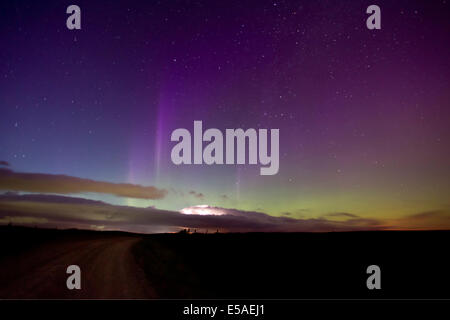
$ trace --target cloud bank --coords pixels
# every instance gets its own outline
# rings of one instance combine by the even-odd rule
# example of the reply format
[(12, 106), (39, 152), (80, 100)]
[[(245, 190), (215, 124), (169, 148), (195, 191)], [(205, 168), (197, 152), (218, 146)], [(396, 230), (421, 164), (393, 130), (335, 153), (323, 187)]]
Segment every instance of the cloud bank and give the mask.
[(4, 168), (0, 168), (0, 190), (19, 191), (41, 193), (74, 194), (78, 193), (89, 192), (109, 194), (121, 197), (126, 197), (144, 199), (162, 199), (168, 194), (166, 190), (157, 188), (152, 186), (146, 186), (124, 183), (115, 183), (91, 180), (65, 175), (46, 174), (36, 173), (23, 173), (15, 172), (9, 169)]
[[(14, 193), (7, 193), (0, 196), (0, 223), (4, 224), (9, 223), (27, 225), (35, 225), (45, 227), (72, 228), (115, 230), (149, 233), (158, 232), (175, 232), (184, 228), (196, 229), (203, 231), (240, 232), (317, 232), (340, 231), (369, 230), (378, 230), (382, 228), (381, 221), (357, 218), (344, 221), (332, 221), (324, 218), (308, 219), (298, 219), (287, 217), (275, 217), (259, 212), (247, 211), (207, 206), (201, 206), (202, 210), (209, 209), (212, 213), (205, 215), (195, 214), (195, 207), (190, 207), (194, 214), (186, 214), (174, 211), (159, 210), (153, 207), (141, 208), (111, 205), (103, 202), (65, 196), (34, 194), (21, 195)], [(220, 215), (216, 215), (212, 212), (220, 212)]]

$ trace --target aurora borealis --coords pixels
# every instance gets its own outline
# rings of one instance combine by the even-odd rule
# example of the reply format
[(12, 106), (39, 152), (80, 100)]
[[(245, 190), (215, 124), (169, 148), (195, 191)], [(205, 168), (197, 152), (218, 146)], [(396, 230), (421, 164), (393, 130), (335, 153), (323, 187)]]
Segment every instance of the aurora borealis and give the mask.
[[(41, 174), (47, 180), (59, 175), (107, 183), (102, 189), (75, 188), (61, 194), (129, 207), (151, 207), (174, 212), (200, 205), (292, 219), (353, 220), (376, 221), (379, 228), (450, 229), (450, 150), (448, 140), (450, 136), (450, 4), (446, 1), (377, 1), (382, 13), (382, 30), (368, 30), (365, 25), (367, 1), (234, 1), (77, 1), (82, 13), (82, 30), (68, 30), (65, 25), (67, 3), (59, 1), (4, 3), (0, 4), (0, 111), (0, 160), (5, 162), (1, 169), (23, 174)], [(170, 159), (170, 133), (177, 128), (191, 128), (194, 120), (201, 120), (207, 128), (280, 129), (280, 172), (272, 176), (259, 176), (259, 166), (241, 165), (174, 165)], [(116, 193), (117, 184), (141, 185), (163, 190), (164, 196), (153, 198), (134, 197), (128, 190)], [(13, 189), (0, 183), (4, 191), (58, 194), (54, 189), (31, 189), (21, 182)]]

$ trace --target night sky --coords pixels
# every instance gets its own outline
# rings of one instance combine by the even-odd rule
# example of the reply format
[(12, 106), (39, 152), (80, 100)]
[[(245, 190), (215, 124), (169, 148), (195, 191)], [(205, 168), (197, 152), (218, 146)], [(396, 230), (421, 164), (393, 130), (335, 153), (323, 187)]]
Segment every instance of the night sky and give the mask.
[[(366, 9), (373, 1), (78, 1), (3, 1), (0, 5), (0, 160), (4, 162), (2, 176), (21, 173), (21, 183), (0, 185), (5, 191), (59, 194), (57, 190), (29, 186), (27, 182), (59, 174), (91, 181), (104, 184), (65, 190), (62, 194), (123, 206), (152, 207), (173, 212), (193, 206), (206, 205), (213, 214), (217, 211), (259, 213), (302, 221), (348, 221), (351, 225), (366, 222), (379, 228), (450, 228), (450, 89), (450, 1), (375, 1), (381, 8), (381, 30), (368, 30)], [(202, 120), (204, 128), (280, 129), (280, 170), (275, 176), (260, 176), (259, 165), (174, 165), (171, 161), (171, 132), (179, 127), (193, 131), (193, 120)], [(81, 9), (81, 30), (67, 30), (66, 7), (76, 3)], [(151, 187), (152, 196), (135, 196), (115, 186), (124, 183)], [(74, 182), (68, 177), (65, 186)]]

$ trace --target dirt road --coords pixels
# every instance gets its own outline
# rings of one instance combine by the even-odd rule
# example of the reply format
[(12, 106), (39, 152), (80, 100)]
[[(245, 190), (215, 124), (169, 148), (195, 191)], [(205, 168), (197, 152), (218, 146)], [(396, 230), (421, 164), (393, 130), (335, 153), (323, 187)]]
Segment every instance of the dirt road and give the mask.
[[(46, 298), (71, 299), (118, 299), (155, 298), (156, 294), (149, 284), (143, 271), (136, 262), (131, 250), (134, 244), (141, 239), (135, 237), (118, 236), (93, 239), (83, 239), (65, 240), (58, 243), (51, 243), (43, 245), (15, 257), (11, 257), (0, 262), (0, 299), (11, 298), (39, 299)], [(67, 275), (66, 270), (69, 265), (78, 265), (81, 270), (81, 290), (69, 290), (66, 286)]]

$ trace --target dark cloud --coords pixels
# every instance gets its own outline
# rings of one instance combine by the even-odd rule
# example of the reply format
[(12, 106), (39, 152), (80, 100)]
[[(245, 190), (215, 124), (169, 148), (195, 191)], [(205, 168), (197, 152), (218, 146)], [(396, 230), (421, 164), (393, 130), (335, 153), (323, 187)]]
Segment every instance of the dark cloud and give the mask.
[(113, 183), (80, 178), (64, 175), (45, 174), (35, 173), (21, 173), (0, 167), (0, 190), (20, 191), (42, 193), (70, 194), (88, 192), (111, 194), (116, 196), (145, 199), (160, 199), (165, 197), (168, 191), (151, 186), (146, 186), (124, 183)]
[(190, 192), (189, 190), (189, 194), (199, 199), (204, 199), (204, 195), (205, 194), (201, 193), (191, 190)]
[(146, 208), (141, 208), (111, 205), (100, 201), (94, 201), (78, 198), (48, 195), (10, 195), (0, 195), (0, 223), (38, 224), (44, 226), (90, 228), (139, 232), (168, 232), (186, 228), (209, 230), (218, 230), (233, 232), (318, 232), (364, 230), (378, 230), (379, 226), (376, 220), (352, 219), (345, 221), (330, 221), (324, 218), (314, 219), (296, 219), (288, 217), (275, 217), (259, 212), (206, 206), (190, 207), (191, 211), (202, 210), (211, 213), (207, 215), (193, 214), (185, 214), (173, 211), (160, 210), (152, 207)]
[(417, 213), (413, 214), (408, 217), (411, 219), (416, 219), (420, 220), (427, 219), (436, 219), (436, 218), (440, 219), (444, 218), (445, 219), (450, 219), (450, 213), (442, 210), (435, 210), (433, 211), (429, 211)]
[(407, 229), (410, 230), (450, 230), (450, 210), (432, 210), (420, 212), (404, 216), (399, 218), (393, 219), (390, 221), (392, 228), (403, 230)]
[(351, 213), (343, 212), (338, 212), (334, 213), (330, 213), (323, 216), (326, 217), (338, 217), (353, 218), (359, 218), (359, 216)]
[(69, 204), (79, 204), (102, 205), (107, 205), (106, 203), (101, 201), (75, 197), (61, 196), (57, 195), (37, 194), (22, 194), (15, 192), (7, 192), (0, 195), (0, 201), (11, 201), (28, 202), (51, 203), (58, 204), (56, 203)]
[(293, 216), (299, 218), (303, 217), (306, 215), (311, 215), (311, 211), (310, 209), (302, 208), (301, 209), (297, 209), (292, 211), (293, 212), (283, 212), (282, 215), (287, 216)]
[(3, 166), (10, 166), (9, 162), (5, 161), (0, 161), (0, 165)]

